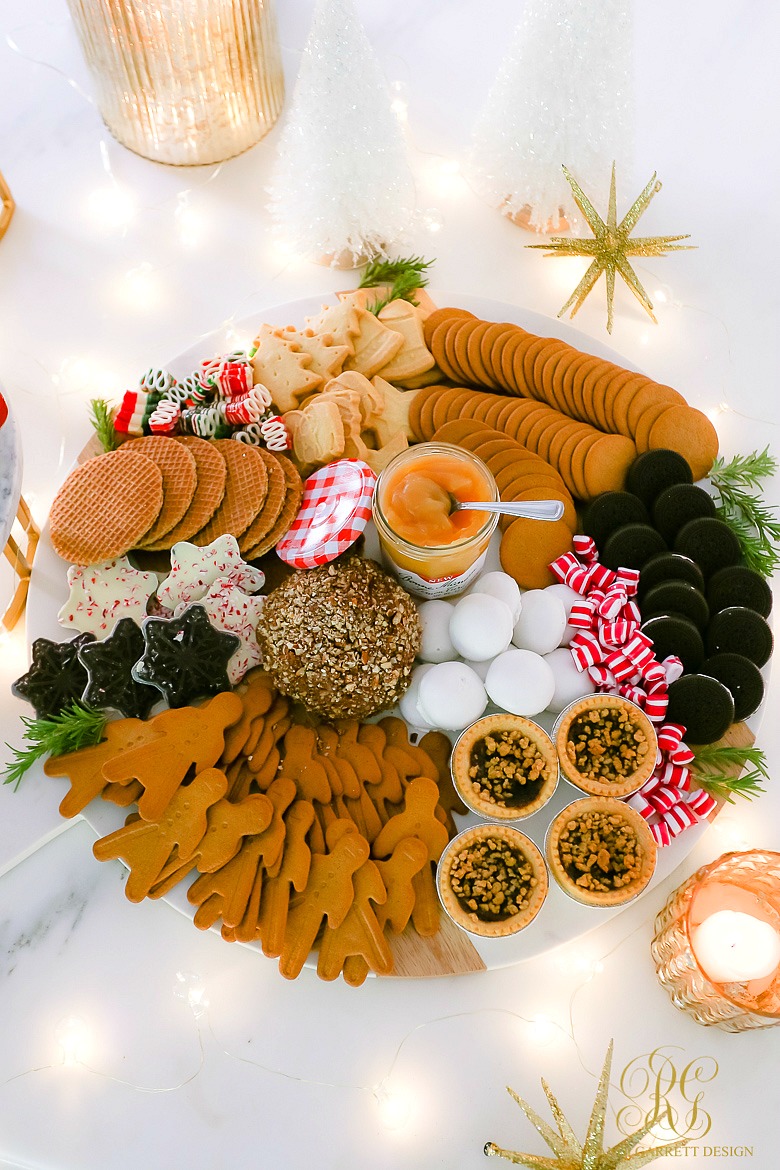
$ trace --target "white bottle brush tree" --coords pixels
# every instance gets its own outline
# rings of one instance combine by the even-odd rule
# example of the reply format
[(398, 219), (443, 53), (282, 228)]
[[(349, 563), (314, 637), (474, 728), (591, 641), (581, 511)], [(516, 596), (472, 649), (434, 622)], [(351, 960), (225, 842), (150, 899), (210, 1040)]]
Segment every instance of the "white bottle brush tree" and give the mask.
[(467, 175), (479, 194), (515, 221), (535, 231), (565, 230), (577, 222), (577, 209), (561, 168), (565, 165), (581, 183), (599, 186), (605, 184), (614, 160), (623, 178), (629, 178), (633, 121), (631, 0), (527, 0), (522, 18), (474, 128)]
[(271, 179), (269, 208), (282, 234), (301, 256), (342, 267), (351, 267), (371, 257), (386, 255), (390, 247), (401, 239), (413, 216), (416, 197), (401, 126), (392, 108), (387, 82), (359, 19), (354, 0), (317, 0), (309, 33)]

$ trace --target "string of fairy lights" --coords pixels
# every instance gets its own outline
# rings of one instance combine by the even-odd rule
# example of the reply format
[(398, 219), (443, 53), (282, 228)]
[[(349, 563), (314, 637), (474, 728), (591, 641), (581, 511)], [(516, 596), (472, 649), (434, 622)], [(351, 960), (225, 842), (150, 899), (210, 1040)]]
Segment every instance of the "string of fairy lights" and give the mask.
[(399, 1070), (413, 1041), (440, 1026), (456, 1026), (459, 1021), (495, 1016), (524, 1026), (529, 1041), (536, 1047), (545, 1046), (558, 1035), (573, 1042), (577, 1058), (585, 1074), (596, 1079), (599, 1073), (586, 1064), (575, 1032), (574, 1011), (578, 996), (594, 979), (603, 974), (610, 959), (639, 932), (647, 930), (653, 918), (650, 914), (600, 957), (593, 960), (581, 952), (567, 959), (567, 971), (582, 975), (572, 993), (565, 1012), (566, 1026), (544, 1013), (528, 1015), (502, 1007), (486, 1007), (449, 1013), (421, 1022), (406, 1032), (387, 1061), (382, 1075), (375, 1082), (342, 1081), (304, 1076), (292, 1070), (231, 1052), (216, 1035), (209, 1015), (210, 993), (201, 977), (191, 972), (177, 971), (172, 988), (173, 997), (187, 1006), (192, 1013), (197, 1041), (197, 1061), (193, 1070), (175, 1083), (168, 1085), (150, 1085), (124, 1079), (91, 1065), (88, 1054), (96, 1039), (88, 1022), (80, 1016), (67, 1015), (56, 1025), (52, 1039), (59, 1059), (17, 1072), (0, 1082), (0, 1089), (24, 1078), (55, 1072), (62, 1074), (76, 1072), (114, 1084), (133, 1092), (157, 1095), (181, 1092), (205, 1070), (209, 1048), (218, 1056), (255, 1070), (265, 1076), (311, 1087), (351, 1092), (372, 1103), (381, 1125), (390, 1130), (402, 1129), (413, 1119), (413, 1092)]

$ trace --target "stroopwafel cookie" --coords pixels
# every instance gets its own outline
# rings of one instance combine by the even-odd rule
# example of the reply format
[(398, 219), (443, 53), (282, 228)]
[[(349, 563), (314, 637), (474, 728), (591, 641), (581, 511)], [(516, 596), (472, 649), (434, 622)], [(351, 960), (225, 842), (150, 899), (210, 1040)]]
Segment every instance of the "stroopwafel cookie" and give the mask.
[(152, 460), (160, 469), (163, 479), (163, 505), (156, 520), (138, 544), (140, 548), (155, 543), (180, 522), (191, 504), (197, 483), (197, 477), (195, 459), (189, 450), (168, 436), (150, 435), (131, 440), (123, 446), (128, 450), (137, 452)]
[(264, 462), (268, 476), (268, 488), (265, 500), (259, 512), (239, 541), (239, 549), (242, 554), (258, 545), (270, 532), (282, 512), (287, 492), (287, 481), (280, 462), (273, 453), (262, 448), (256, 448)]
[(76, 564), (89, 565), (123, 555), (136, 545), (155, 521), (163, 505), (163, 477), (160, 469), (150, 458), (125, 446), (121, 449), (96, 456), (73, 470), (57, 493), (50, 512), (50, 536), (55, 551), (66, 560)]
[(283, 471), (286, 482), (286, 492), (283, 506), (277, 519), (270, 531), (254, 548), (247, 549), (243, 554), (245, 560), (256, 560), (274, 548), (276, 544), (287, 531), (292, 523), (299, 509), (303, 493), (303, 486), (300, 475), (290, 460), (286, 456), (277, 455), (276, 457)]
[(221, 503), (225, 493), (227, 474), (225, 459), (214, 445), (196, 436), (175, 436), (175, 441), (185, 446), (191, 453), (195, 460), (197, 483), (190, 505), (179, 523), (155, 542), (144, 541), (144, 549), (150, 551), (167, 550), (180, 541), (188, 540), (208, 523)]
[(191, 542), (199, 546), (208, 545), (219, 536), (230, 533), (238, 538), (244, 534), (264, 504), (268, 486), (268, 476), (264, 461), (255, 448), (231, 439), (212, 440), (212, 444), (223, 457), (226, 464), (227, 477), (224, 497), (210, 521), (198, 532), (191, 537)]

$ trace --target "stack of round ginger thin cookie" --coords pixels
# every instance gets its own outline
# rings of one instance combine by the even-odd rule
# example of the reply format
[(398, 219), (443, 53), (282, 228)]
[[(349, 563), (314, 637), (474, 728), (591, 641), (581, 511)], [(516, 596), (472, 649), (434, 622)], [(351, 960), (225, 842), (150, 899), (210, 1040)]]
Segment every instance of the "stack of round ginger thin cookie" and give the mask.
[(718, 452), (717, 434), (708, 417), (688, 404), (680, 393), (645, 376), (579, 350), (555, 338), (540, 337), (512, 324), (483, 321), (461, 309), (443, 308), (431, 313), (424, 323), (425, 340), (439, 367), (456, 384), (491, 390), (544, 404), (566, 419), (591, 426), (604, 433), (630, 440), (638, 454), (653, 449), (673, 449), (690, 463), (695, 480), (707, 475)]
[(605, 433), (588, 424), (577, 421), (533, 399), (516, 399), (463, 387), (448, 388), (434, 385), (417, 392), (410, 410), (410, 424), (417, 440), (430, 440), (438, 429), (449, 421), (470, 419), (490, 426), (551, 466), (561, 478), (572, 496), (586, 502), (605, 491), (620, 490), (636, 455), (634, 443), (622, 435)]
[(222, 534), (235, 535), (244, 560), (255, 560), (272, 549), (291, 524), (301, 503), (302, 485), (298, 472), (287, 457), (231, 440), (206, 440), (193, 436), (146, 436), (123, 443), (117, 450), (95, 456), (73, 470), (57, 493), (50, 514), (51, 541), (56, 553), (73, 564), (90, 565), (122, 555), (134, 549), (152, 552), (165, 551), (182, 540), (204, 547)]

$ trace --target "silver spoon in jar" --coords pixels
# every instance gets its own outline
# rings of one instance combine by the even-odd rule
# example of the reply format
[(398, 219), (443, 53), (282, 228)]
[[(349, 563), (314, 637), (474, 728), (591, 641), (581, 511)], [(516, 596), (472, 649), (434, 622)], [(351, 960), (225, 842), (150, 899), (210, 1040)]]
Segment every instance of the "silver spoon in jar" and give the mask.
[(545, 521), (555, 521), (560, 519), (564, 512), (564, 505), (560, 501), (552, 500), (507, 502), (501, 501), (494, 502), (488, 501), (460, 501), (450, 496), (451, 504), (450, 513), (461, 510), (474, 510)]

